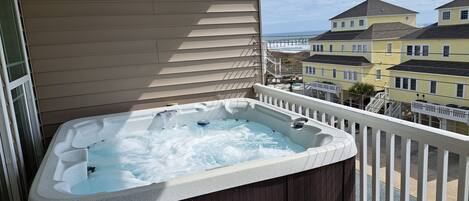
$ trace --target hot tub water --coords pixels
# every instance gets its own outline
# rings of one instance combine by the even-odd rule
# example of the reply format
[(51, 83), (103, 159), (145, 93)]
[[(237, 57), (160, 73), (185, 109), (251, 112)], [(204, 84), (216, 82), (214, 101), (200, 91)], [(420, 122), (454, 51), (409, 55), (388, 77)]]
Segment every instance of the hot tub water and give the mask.
[(92, 194), (99, 192), (111, 192), (165, 181), (178, 176), (197, 173), (203, 171), (253, 160), (266, 159), (291, 155), (305, 151), (304, 147), (294, 143), (286, 136), (264, 125), (254, 122), (241, 119), (229, 119), (211, 120), (206, 126), (201, 126), (196, 122), (180, 125), (168, 125), (168, 120), (174, 113), (170, 111), (161, 114), (161, 121), (155, 121), (147, 132), (133, 132), (120, 134), (115, 137), (90, 146), (88, 152), (88, 166), (96, 167), (94, 172), (90, 172), (88, 179), (81, 182), (72, 187), (72, 193), (81, 195)]

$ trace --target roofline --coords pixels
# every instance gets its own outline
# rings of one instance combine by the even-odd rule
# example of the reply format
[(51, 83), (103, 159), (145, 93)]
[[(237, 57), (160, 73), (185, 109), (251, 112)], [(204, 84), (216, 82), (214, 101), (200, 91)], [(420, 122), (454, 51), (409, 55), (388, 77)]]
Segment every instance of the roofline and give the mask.
[(373, 15), (359, 16), (353, 17), (339, 18), (335, 18), (337, 19), (332, 18), (328, 19), (331, 21), (333, 20), (346, 19), (356, 18), (367, 17), (371, 17), (386, 16), (394, 16), (409, 15), (416, 15), (420, 13), (418, 12), (413, 11), (416, 13), (399, 14), (394, 14), (378, 15)]
[(396, 71), (409, 73), (418, 74), (434, 75), (438, 75), (446, 77), (459, 77), (468, 79), (469, 77), (469, 76), (453, 75), (444, 74), (436, 73), (420, 72), (413, 71), (401, 70), (394, 70), (389, 68), (386, 70), (391, 71)]
[(464, 8), (469, 7), (469, 5), (465, 6), (461, 6), (451, 7), (442, 8), (442, 6), (441, 6), (437, 8), (434, 9), (436, 10), (451, 9), (460, 8)]

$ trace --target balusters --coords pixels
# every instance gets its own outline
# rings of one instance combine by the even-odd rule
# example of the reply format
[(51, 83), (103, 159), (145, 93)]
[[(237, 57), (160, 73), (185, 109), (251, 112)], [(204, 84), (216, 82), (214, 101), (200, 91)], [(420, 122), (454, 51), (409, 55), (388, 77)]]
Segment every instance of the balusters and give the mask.
[(362, 124), (360, 125), (361, 135), (361, 141), (359, 145), (360, 147), (359, 155), (360, 163), (360, 201), (366, 201), (367, 199), (367, 148), (367, 141), (368, 131), (368, 127)]
[(351, 129), (350, 133), (355, 140), (356, 138), (356, 127), (357, 123), (356, 122), (352, 122), (349, 126), (351, 127)]
[(291, 104), (291, 110), (289, 110), (295, 113), (296, 113), (296, 104)]
[(400, 201), (409, 201), (409, 186), (410, 171), (411, 143), (411, 139), (401, 136), (401, 186)]
[(318, 118), (318, 111), (316, 110), (314, 110), (313, 115), (313, 119), (317, 120)]
[(326, 117), (326, 113), (322, 113), (321, 117), (321, 121), (324, 123), (327, 123)]
[(440, 148), (438, 148), (437, 163), (437, 185), (436, 200), (439, 201), (446, 201), (447, 186), (448, 168), (448, 158), (449, 152)]
[(335, 127), (335, 117), (336, 116), (332, 115), (330, 117), (330, 126)]
[(469, 159), (468, 157), (463, 155), (464, 154), (459, 154), (459, 172), (458, 191), (458, 201), (467, 201), (469, 198)]
[(425, 201), (427, 200), (427, 196), (428, 166), (428, 157), (429, 145), (421, 142), (419, 142), (418, 157), (418, 192), (417, 197), (418, 201)]
[(394, 180), (395, 154), (395, 135), (392, 133), (387, 133), (386, 138), (386, 201), (393, 201), (394, 199)]
[(306, 115), (309, 119), (310, 117), (310, 110), (312, 109), (308, 108), (305, 108), (305, 117)]
[(340, 130), (345, 131), (345, 119), (339, 119), (339, 129), (342, 129)]
[(372, 133), (372, 142), (373, 146), (372, 161), (373, 159), (372, 166), (372, 200), (375, 201), (379, 201), (380, 199), (380, 156), (381, 148), (380, 150), (381, 140), (381, 130), (377, 130), (376, 133)]

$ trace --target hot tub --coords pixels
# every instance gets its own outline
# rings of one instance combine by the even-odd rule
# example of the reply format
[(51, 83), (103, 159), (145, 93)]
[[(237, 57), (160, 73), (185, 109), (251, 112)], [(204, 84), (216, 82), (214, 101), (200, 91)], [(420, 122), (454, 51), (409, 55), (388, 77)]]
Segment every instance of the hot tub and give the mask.
[(329, 187), (344, 199), (334, 200), (346, 200), (344, 182), (353, 182), (354, 169), (353, 163), (356, 150), (354, 139), (347, 133), (316, 121), (283, 109), (274, 107), (252, 99), (230, 99), (224, 100), (175, 106), (80, 119), (65, 123), (58, 130), (46, 154), (30, 190), (29, 201), (58, 200), (96, 200), (111, 201), (124, 200), (143, 201), (158, 200), (162, 201), (192, 199), (205, 200), (216, 195), (216, 200), (224, 200), (226, 195), (232, 199), (234, 195), (265, 194), (255, 200), (288, 200), (298, 188), (294, 187), (295, 183), (304, 187), (300, 182), (310, 178), (309, 186)]

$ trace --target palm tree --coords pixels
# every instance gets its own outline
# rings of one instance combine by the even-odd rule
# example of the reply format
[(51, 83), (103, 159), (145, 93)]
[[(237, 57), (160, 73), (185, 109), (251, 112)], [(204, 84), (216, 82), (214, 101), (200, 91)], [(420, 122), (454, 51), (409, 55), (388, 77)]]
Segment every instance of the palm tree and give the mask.
[(364, 83), (357, 82), (359, 83), (355, 83), (349, 90), (350, 96), (354, 101), (359, 101), (360, 103), (360, 108), (363, 109), (364, 109), (364, 101), (365, 97), (371, 97), (375, 95), (376, 93), (373, 85)]

